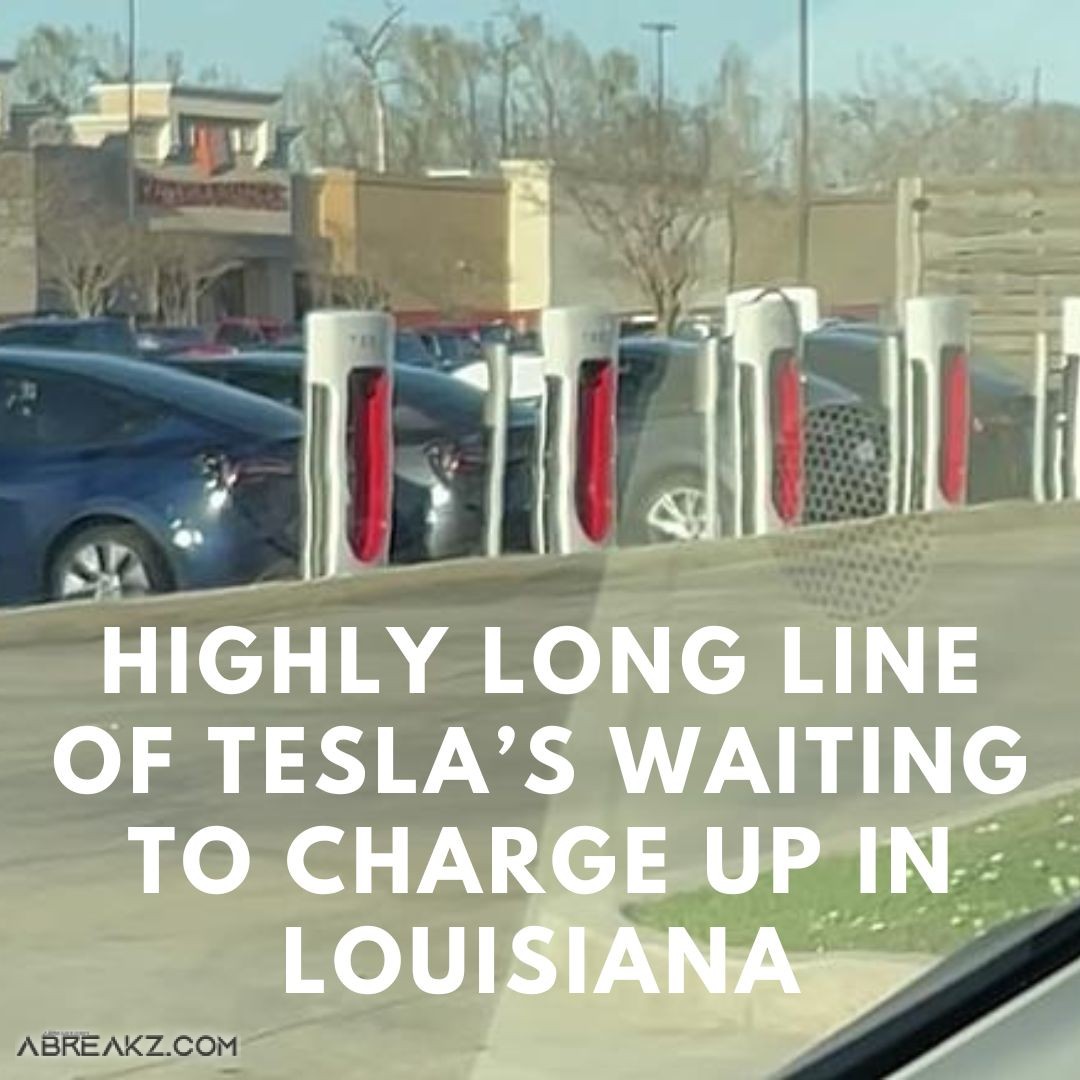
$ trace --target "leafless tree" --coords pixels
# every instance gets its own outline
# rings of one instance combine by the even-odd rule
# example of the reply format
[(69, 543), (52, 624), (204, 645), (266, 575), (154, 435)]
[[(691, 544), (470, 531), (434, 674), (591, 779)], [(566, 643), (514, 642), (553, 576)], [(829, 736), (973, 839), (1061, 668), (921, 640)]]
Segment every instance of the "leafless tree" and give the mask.
[(657, 104), (643, 86), (636, 59), (616, 50), (591, 58), (574, 39), (544, 37), (543, 26), (526, 18), (519, 25), (528, 45), (521, 78), (531, 89), (532, 114), (539, 122), (538, 133), (553, 164), (556, 198), (565, 201), (606, 253), (625, 269), (654, 313), (661, 332), (672, 333), (690, 304), (702, 270), (704, 241), (713, 223), (721, 217), (732, 188), (724, 169), (741, 170), (744, 162), (723, 162), (718, 153), (737, 140), (724, 124), (711, 120), (707, 102), (694, 109), (672, 100), (659, 115)]
[(700, 271), (703, 239), (721, 206), (721, 191), (712, 182), (706, 163), (672, 155), (671, 144), (683, 134), (669, 132), (664, 160), (658, 159), (655, 122), (648, 109), (642, 109), (635, 119), (628, 118), (619, 135), (593, 145), (588, 157), (565, 153), (557, 164), (557, 181), (589, 229), (629, 273), (656, 315), (659, 330), (670, 335), (684, 314)]
[(393, 41), (393, 31), (406, 10), (403, 6), (390, 7), (384, 18), (371, 30), (349, 20), (336, 20), (331, 27), (333, 34), (344, 44), (361, 69), (370, 92), (373, 106), (376, 172), (387, 173), (390, 165), (390, 137), (386, 89), (388, 77), (385, 68)]
[(114, 307), (130, 267), (130, 246), (125, 228), (118, 226), (101, 227), (85, 221), (71, 223), (69, 228), (51, 226), (44, 230), (41, 239), (46, 264), (45, 281), (65, 299), (72, 312), (80, 318), (101, 315)]
[(132, 267), (133, 240), (122, 215), (110, 211), (102, 190), (109, 180), (109, 173), (86, 168), (90, 161), (87, 151), (71, 151), (64, 147), (47, 147), (36, 150), (34, 168), (34, 190), (35, 212), (41, 255), (43, 283), (59, 296), (75, 315), (82, 316), (101, 315), (116, 305)]
[(1024, 168), (1013, 136), (1018, 104), (1017, 87), (994, 80), (976, 67), (925, 63), (900, 50), (889, 57), (862, 62), (855, 91), (820, 98), (814, 106), (814, 170), (820, 187), (844, 190), (888, 187), (904, 175), (971, 175), (983, 172), (1009, 172)]
[(223, 275), (241, 265), (222, 242), (207, 237), (175, 232), (144, 232), (139, 235), (134, 273), (140, 287), (144, 312), (166, 325), (196, 325), (199, 320), (199, 301)]
[(297, 267), (305, 278), (312, 306), (319, 308), (340, 307), (371, 310), (389, 310), (391, 295), (378, 276), (343, 262), (336, 251), (333, 237), (310, 237), (300, 245), (297, 255)]

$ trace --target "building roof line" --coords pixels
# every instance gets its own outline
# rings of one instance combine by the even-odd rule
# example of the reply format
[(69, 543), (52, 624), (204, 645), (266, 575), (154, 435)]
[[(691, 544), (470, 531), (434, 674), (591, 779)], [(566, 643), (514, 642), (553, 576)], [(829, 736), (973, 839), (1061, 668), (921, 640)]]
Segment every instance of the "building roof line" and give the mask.
[[(173, 97), (192, 98), (199, 98), (240, 103), (267, 104), (277, 104), (282, 98), (281, 92), (249, 89), (205, 86), (183, 83), (140, 81), (135, 84), (136, 89), (168, 91)], [(122, 82), (95, 83), (90, 89), (91, 93), (97, 95), (106, 90), (121, 87), (126, 88), (127, 84)]]

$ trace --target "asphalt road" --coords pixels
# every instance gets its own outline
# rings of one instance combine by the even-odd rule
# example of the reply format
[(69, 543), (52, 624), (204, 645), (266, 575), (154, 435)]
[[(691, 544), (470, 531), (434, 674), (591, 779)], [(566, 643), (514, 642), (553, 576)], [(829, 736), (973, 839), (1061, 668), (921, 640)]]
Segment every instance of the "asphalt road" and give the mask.
[[(973, 512), (855, 558), (850, 534), (792, 549), (769, 541), (548, 562), (524, 561), (384, 573), (371, 581), (157, 601), (121, 609), (20, 613), (0, 617), (0, 684), (3, 688), (0, 879), (4, 918), (0, 924), (0, 1076), (128, 1076), (132, 1075), (289, 1077), (648, 1076), (754, 1076), (785, 1059), (802, 1041), (726, 1023), (650, 1028), (641, 1012), (588, 997), (422, 996), (403, 981), (379, 998), (357, 997), (337, 987), (330, 960), (334, 942), (355, 924), (375, 924), (406, 938), (409, 926), (494, 925), (501, 939), (546, 913), (603, 927), (621, 898), (579, 903), (565, 897), (395, 896), (383, 885), (372, 895), (307, 896), (288, 881), (283, 856), (291, 838), (310, 825), (409, 827), (414, 851), (446, 823), (461, 827), (484, 880), (486, 836), (493, 825), (524, 825), (547, 837), (574, 823), (614, 830), (636, 823), (668, 826), (669, 880), (682, 884), (703, 879), (702, 840), (706, 824), (810, 825), (831, 844), (852, 843), (857, 824), (926, 825), (998, 806), (959, 782), (955, 795), (862, 796), (857, 759), (842, 756), (838, 795), (814, 793), (812, 772), (793, 796), (754, 796), (738, 784), (717, 797), (698, 794), (713, 760), (705, 753), (692, 770), (691, 794), (625, 796), (613, 767), (607, 727), (702, 726), (702, 749), (717, 749), (723, 729), (739, 723), (752, 731), (767, 772), (774, 758), (777, 726), (951, 726), (959, 739), (990, 723), (1016, 727), (1029, 760), (1026, 794), (1080, 776), (1080, 727), (1074, 719), (1080, 609), (1080, 515), (1071, 509)], [(268, 651), (272, 626), (358, 626), (362, 668), (384, 681), (379, 698), (347, 698), (329, 694), (276, 696), (268, 684), (243, 697), (219, 697), (193, 679), (185, 696), (102, 693), (101, 626), (247, 625)], [(806, 576), (821, 571), (823, 556), (838, 576), (871, 575), (859, 588), (897, 593), (882, 625), (977, 625), (979, 694), (973, 697), (832, 695), (792, 698), (781, 693), (782, 627), (801, 625), (807, 668), (829, 670), (835, 618)], [(671, 694), (613, 696), (602, 686), (574, 699), (556, 697), (529, 680), (521, 697), (484, 697), (481, 667), (484, 626), (503, 626), (506, 673), (525, 675), (533, 645), (546, 630), (568, 623), (607, 637), (611, 626), (669, 626), (677, 643), (697, 627), (721, 623), (740, 632), (748, 676), (730, 697), (703, 698), (674, 677)], [(240, 795), (222, 795), (220, 755), (205, 739), (208, 725), (305, 726), (309, 789), (323, 766), (316, 753), (322, 731), (337, 724), (393, 727), (399, 774), (424, 778), (446, 726), (465, 726), (492, 787), (482, 798), (450, 786), (440, 795), (261, 795), (262, 756), (246, 754)], [(52, 774), (52, 749), (63, 731), (81, 724), (107, 725), (123, 746), (133, 725), (172, 726), (172, 768), (155, 775), (148, 797), (117, 789), (87, 798), (65, 792)], [(132, 824), (175, 826), (179, 842), (207, 824), (228, 824), (246, 837), (253, 857), (248, 881), (229, 897), (200, 896), (183, 880), (175, 853), (163, 861), (161, 894), (142, 895), (140, 852), (125, 836)], [(238, 1061), (14, 1059), (22, 1036), (49, 1030), (239, 1034), (243, 1054)], [(570, 794), (548, 801), (524, 792), (526, 734), (545, 724), (569, 724), (578, 780)], [(429, 666), (427, 695), (408, 694), (405, 668), (383, 628), (451, 627)], [(288, 996), (283, 993), (284, 927), (304, 926), (306, 974), (326, 978), (325, 996)], [(324, 847), (309, 865), (349, 879), (349, 859)], [(500, 757), (498, 731), (507, 724), (519, 733), (514, 749)], [(920, 562), (901, 588), (893, 558)], [(830, 586), (826, 598), (842, 609), (849, 599)], [(207, 871), (224, 872), (224, 859), (207, 857)], [(808, 770), (815, 756), (804, 746), (798, 764)]]

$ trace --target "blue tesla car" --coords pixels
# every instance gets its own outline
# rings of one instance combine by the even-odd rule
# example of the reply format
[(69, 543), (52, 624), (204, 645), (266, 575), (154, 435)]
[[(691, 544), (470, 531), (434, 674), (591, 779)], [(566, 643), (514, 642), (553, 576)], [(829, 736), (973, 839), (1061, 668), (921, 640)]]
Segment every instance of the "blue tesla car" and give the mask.
[(50, 599), (98, 599), (246, 583), (287, 573), (295, 567), (298, 525), (297, 463), (302, 432), (300, 415), (273, 402), (163, 366), (111, 356), (0, 348), (0, 605)]

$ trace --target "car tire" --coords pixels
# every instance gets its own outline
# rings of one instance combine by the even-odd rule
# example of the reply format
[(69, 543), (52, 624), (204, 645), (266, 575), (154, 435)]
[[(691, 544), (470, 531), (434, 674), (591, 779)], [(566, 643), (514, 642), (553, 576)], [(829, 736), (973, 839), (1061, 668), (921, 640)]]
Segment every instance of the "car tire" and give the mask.
[(65, 541), (50, 560), (47, 575), (48, 597), (55, 601), (103, 601), (150, 595), (170, 591), (173, 586), (167, 566), (158, 548), (144, 532), (135, 526), (122, 523), (106, 523), (87, 527), (77, 532)]
[(622, 534), (626, 543), (633, 545), (649, 545), (663, 543), (687, 542), (704, 538), (706, 529), (706, 499), (704, 478), (699, 471), (687, 468), (673, 471), (651, 480), (630, 498), (623, 520)]

